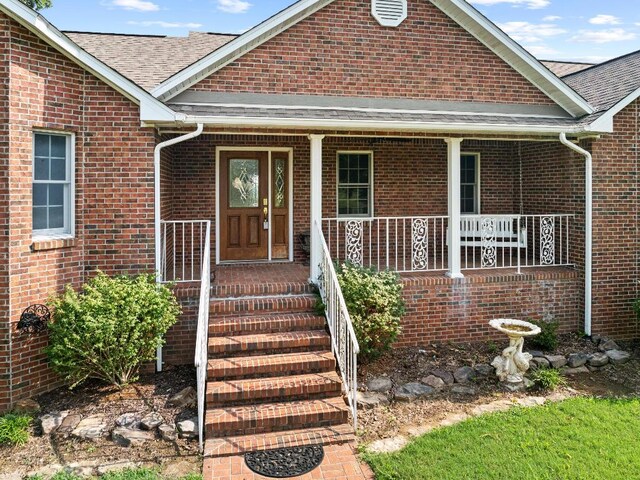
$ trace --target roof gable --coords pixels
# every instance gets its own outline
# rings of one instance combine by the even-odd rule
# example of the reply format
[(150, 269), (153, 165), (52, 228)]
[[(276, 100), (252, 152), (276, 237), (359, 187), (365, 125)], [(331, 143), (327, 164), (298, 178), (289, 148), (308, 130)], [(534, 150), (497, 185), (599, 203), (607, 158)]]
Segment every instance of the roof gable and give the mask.
[[(416, 2), (432, 3), (472, 35), (523, 77), (573, 116), (577, 117), (593, 112), (588, 103), (494, 25), (463, 0), (412, 0)], [(241, 36), (172, 77), (153, 90), (153, 94), (165, 102), (226, 66), (310, 16), (336, 0), (302, 0)]]

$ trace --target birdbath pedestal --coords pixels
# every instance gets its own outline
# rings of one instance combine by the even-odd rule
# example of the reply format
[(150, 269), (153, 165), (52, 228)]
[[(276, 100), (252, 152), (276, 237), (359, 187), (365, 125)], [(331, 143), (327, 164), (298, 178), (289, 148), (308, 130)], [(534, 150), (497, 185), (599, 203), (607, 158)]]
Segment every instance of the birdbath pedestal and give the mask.
[(495, 319), (490, 321), (490, 326), (507, 335), (510, 342), (509, 346), (503, 351), (501, 356), (497, 356), (492, 363), (496, 370), (497, 375), (502, 382), (506, 382), (510, 384), (521, 384), (524, 380), (524, 375), (529, 369), (529, 363), (532, 358), (531, 354), (523, 352), (524, 338), (537, 335), (542, 331), (539, 327), (531, 323), (519, 320), (511, 319)]

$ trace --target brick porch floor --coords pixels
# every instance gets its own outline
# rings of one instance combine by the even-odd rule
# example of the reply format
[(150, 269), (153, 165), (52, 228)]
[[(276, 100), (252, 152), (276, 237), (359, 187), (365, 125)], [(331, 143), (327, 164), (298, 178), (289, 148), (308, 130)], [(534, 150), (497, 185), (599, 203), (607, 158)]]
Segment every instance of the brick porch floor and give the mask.
[[(353, 446), (349, 444), (325, 446), (325, 457), (323, 463), (312, 472), (294, 478), (302, 480), (374, 480), (374, 475), (366, 464), (360, 462), (354, 453)], [(269, 480), (265, 477), (254, 473), (246, 466), (243, 456), (211, 458), (205, 459), (203, 475), (204, 480)]]

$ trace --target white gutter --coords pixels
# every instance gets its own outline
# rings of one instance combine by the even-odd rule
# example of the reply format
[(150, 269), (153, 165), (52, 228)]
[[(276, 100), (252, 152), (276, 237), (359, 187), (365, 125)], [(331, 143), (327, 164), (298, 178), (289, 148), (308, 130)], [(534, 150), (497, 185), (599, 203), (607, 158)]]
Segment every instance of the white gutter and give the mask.
[[(182, 136), (171, 139), (156, 145), (154, 152), (154, 207), (155, 229), (155, 259), (156, 281), (161, 283), (161, 206), (161, 152), (163, 148), (170, 146), (198, 137), (203, 131), (204, 127), (204, 123), (198, 123), (195, 131)], [(162, 347), (158, 347), (157, 353), (156, 370), (161, 373), (163, 367), (162, 354)]]
[(586, 211), (585, 216), (585, 334), (590, 337), (592, 333), (592, 241), (593, 229), (592, 225), (593, 205), (593, 178), (592, 156), (590, 152), (567, 140), (566, 134), (561, 132), (560, 137), (561, 143), (569, 148), (585, 157), (585, 181), (586, 179), (585, 194)]

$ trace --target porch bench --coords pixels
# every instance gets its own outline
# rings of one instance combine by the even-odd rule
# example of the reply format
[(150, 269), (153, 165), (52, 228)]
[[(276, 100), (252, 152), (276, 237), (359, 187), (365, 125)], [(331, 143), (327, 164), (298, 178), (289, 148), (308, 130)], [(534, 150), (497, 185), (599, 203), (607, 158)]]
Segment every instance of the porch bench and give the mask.
[[(460, 244), (463, 247), (482, 247), (483, 243), (482, 220), (493, 218), (495, 221), (495, 245), (499, 248), (527, 248), (527, 228), (521, 227), (519, 233), (517, 227), (516, 218), (510, 217), (471, 216), (466, 216), (461, 219)], [(449, 233), (447, 227), (447, 245), (449, 245)]]

